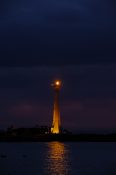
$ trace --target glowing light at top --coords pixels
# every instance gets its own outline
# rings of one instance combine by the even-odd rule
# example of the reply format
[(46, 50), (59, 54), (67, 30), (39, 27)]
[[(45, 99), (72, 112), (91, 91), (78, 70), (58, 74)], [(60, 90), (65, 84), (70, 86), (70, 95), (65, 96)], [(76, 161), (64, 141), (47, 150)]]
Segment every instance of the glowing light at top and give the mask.
[(60, 81), (56, 81), (55, 83), (56, 85), (60, 85)]
[(61, 88), (62, 84), (60, 80), (56, 80), (52, 83), (52, 87), (57, 90)]

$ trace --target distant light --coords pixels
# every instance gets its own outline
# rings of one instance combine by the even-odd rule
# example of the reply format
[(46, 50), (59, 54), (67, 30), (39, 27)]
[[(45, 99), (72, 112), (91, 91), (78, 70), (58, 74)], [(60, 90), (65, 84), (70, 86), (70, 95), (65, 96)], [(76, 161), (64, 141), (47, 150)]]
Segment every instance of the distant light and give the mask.
[(56, 81), (55, 83), (56, 85), (60, 85), (60, 81)]
[(55, 90), (60, 90), (60, 89), (62, 85), (62, 84), (61, 80), (57, 79), (54, 81), (53, 82), (51, 85), (54, 89)]

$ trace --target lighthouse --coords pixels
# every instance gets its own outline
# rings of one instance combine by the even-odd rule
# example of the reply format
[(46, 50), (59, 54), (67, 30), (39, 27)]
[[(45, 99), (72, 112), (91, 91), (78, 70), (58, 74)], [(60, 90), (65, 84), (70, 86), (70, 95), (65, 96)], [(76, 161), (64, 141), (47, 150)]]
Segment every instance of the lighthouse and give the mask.
[(61, 125), (60, 114), (59, 99), (59, 95), (61, 87), (62, 84), (60, 80), (55, 80), (57, 81), (54, 81), (52, 85), (54, 92), (54, 99), (53, 114), (53, 119), (52, 123), (51, 132), (53, 134), (60, 134), (61, 132)]

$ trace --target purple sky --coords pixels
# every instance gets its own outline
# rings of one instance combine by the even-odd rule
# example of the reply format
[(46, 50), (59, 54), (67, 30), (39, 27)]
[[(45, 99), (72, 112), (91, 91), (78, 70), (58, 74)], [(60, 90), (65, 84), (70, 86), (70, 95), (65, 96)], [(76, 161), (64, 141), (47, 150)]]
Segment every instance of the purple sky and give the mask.
[(116, 9), (116, 2), (113, 0), (59, 0), (60, 1), (54, 0), (26, 0), (14, 1), (2, 0), (0, 3), (0, 105), (0, 128), (5, 128), (13, 124), (14, 125), (19, 127), (24, 126), (24, 127), (37, 125), (51, 125), (53, 108), (53, 93), (50, 85), (53, 79), (58, 78), (62, 79), (63, 83), (63, 87), (61, 91), (60, 101), (61, 109), (61, 115), (63, 126), (68, 129), (78, 131), (92, 130), (98, 131), (105, 130), (112, 131), (116, 129)]
[(13, 67), (1, 68), (0, 71), (0, 107), (0, 127), (6, 127), (12, 124), (19, 127), (22, 126), (35, 126), (36, 124), (43, 125), (51, 125), (52, 120), (53, 106), (53, 92), (50, 86), (51, 83), (54, 78), (57, 77), (61, 78), (63, 82), (63, 86), (61, 90), (60, 99), (60, 103), (62, 123), (64, 127), (73, 130), (109, 130), (113, 131), (116, 127), (116, 65), (110, 64), (112, 65), (84, 65), (72, 66), (50, 67), (43, 66), (39, 67), (29, 67), (25, 68)]

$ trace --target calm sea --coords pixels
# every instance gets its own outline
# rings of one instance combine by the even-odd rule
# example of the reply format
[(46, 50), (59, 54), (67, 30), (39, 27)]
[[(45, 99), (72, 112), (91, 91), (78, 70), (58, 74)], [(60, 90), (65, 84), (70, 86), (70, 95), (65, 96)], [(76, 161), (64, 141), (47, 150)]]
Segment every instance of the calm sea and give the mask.
[(75, 143), (67, 142), (63, 143), (59, 142), (52, 142), (46, 143), (48, 142), (44, 143), (0, 143), (0, 175), (116, 175), (116, 143), (90, 143), (92, 142)]

